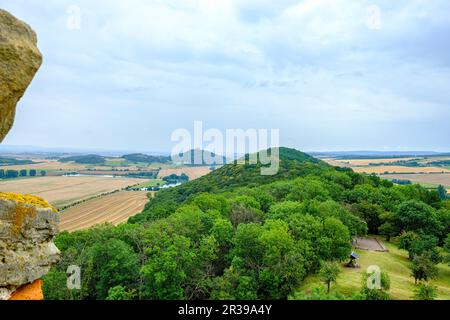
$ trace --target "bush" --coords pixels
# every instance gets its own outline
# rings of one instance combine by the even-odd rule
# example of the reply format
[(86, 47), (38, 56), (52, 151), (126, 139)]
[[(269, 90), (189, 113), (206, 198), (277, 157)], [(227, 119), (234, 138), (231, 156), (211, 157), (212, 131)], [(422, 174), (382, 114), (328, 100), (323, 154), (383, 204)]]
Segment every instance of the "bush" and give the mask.
[(420, 283), (415, 290), (415, 298), (418, 300), (434, 300), (437, 296), (437, 287), (430, 284), (424, 283)]

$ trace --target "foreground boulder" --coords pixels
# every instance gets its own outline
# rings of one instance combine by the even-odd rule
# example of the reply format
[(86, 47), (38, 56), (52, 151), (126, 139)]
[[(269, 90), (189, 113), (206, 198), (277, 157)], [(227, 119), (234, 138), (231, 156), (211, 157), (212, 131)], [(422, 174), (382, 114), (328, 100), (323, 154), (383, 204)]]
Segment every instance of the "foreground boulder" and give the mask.
[(37, 38), (35, 33), (28, 25), (14, 17), (4, 10), (0, 9), (0, 141), (1, 143), (13, 124), (15, 115), (16, 105), (23, 95), (42, 63), (42, 56), (37, 47)]
[(56, 209), (42, 199), (37, 197), (7, 193), (0, 193), (0, 300), (9, 299), (16, 290), (24, 285), (34, 283), (50, 271), (51, 266), (59, 261), (60, 253), (53, 242), (54, 237), (58, 231), (59, 216)]

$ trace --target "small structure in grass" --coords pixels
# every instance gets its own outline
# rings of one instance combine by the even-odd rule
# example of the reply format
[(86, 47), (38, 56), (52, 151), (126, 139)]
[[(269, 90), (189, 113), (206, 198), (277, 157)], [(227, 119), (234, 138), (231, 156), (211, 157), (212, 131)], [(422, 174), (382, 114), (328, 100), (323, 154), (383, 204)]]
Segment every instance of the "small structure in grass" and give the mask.
[(349, 258), (350, 258), (350, 260), (346, 265), (346, 267), (351, 268), (357, 268), (361, 267), (357, 264), (357, 260), (358, 260), (360, 256), (356, 252), (352, 251)]

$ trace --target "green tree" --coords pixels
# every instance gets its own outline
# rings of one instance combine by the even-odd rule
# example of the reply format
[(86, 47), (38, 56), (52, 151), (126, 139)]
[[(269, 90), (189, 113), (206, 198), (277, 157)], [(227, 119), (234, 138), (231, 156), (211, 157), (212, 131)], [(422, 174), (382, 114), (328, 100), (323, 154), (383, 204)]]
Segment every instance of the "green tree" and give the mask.
[(232, 225), (230, 221), (225, 219), (217, 219), (211, 229), (211, 234), (215, 239), (217, 241), (219, 253), (218, 257), (217, 266), (216, 268), (219, 270), (224, 270), (228, 264), (229, 260), (229, 253), (231, 249), (233, 244), (234, 230)]
[(232, 252), (234, 257), (233, 262), (234, 269), (242, 275), (251, 277), (257, 285), (259, 299), (285, 299), (288, 295), (300, 282), (304, 277), (306, 273), (306, 262), (300, 247), (295, 241), (289, 231), (287, 223), (279, 220), (268, 220), (263, 226), (255, 224), (242, 224), (238, 226), (234, 240), (235, 247)]
[(348, 258), (351, 251), (351, 237), (347, 227), (339, 220), (335, 218), (326, 218), (323, 224), (323, 232), (321, 237), (317, 241), (319, 242), (318, 247), (320, 257), (324, 260), (337, 260), (341, 261)]
[(28, 173), (28, 171), (24, 169), (20, 170), (20, 176), (22, 177), (26, 177)]
[(378, 230), (380, 234), (385, 236), (386, 237), (386, 241), (390, 241), (391, 237), (397, 236), (400, 232), (401, 231), (396, 219), (396, 215), (390, 211), (386, 211), (380, 215), (380, 218), (382, 223)]
[(37, 175), (37, 171), (35, 169), (31, 169), (29, 172), (29, 174), (31, 177), (35, 177)]
[(5, 177), (5, 170), (4, 169), (0, 169), (0, 179), (4, 179)]
[(305, 178), (299, 178), (293, 181), (293, 184), (288, 195), (287, 194), (286, 200), (295, 201), (302, 201), (316, 199), (320, 201), (325, 201), (331, 199), (331, 196), (326, 184), (321, 180), (314, 177), (307, 177)]
[(439, 185), (437, 189), (437, 191), (439, 195), (440, 199), (444, 200), (447, 199), (448, 196), (446, 188), (442, 185)]
[(413, 232), (406, 232), (401, 235), (399, 244), (399, 248), (407, 250), (409, 254), (409, 258), (412, 259), (416, 256), (421, 255), (426, 252), (430, 255), (430, 259), (435, 263), (441, 262), (441, 257), (437, 246), (438, 244), (438, 240), (436, 237), (429, 235), (420, 235)]
[(43, 279), (43, 287), (42, 287), (45, 300), (71, 300), (71, 293), (69, 289), (68, 291), (67, 284), (67, 276), (65, 272), (55, 270), (51, 270)]
[(437, 211), (437, 212), (439, 223), (441, 227), (442, 231), (439, 237), (440, 244), (443, 244), (448, 234), (450, 234), (450, 209), (444, 208), (441, 209)]
[(268, 219), (278, 219), (287, 220), (289, 217), (293, 215), (297, 215), (306, 214), (305, 209), (303, 203), (299, 202), (289, 201), (284, 201), (282, 202), (278, 202), (271, 206), (267, 216)]
[(17, 178), (19, 176), (19, 172), (16, 170), (7, 170), (5, 176), (5, 178), (10, 179)]
[(438, 269), (436, 265), (432, 260), (430, 252), (426, 252), (422, 254), (415, 256), (410, 266), (411, 272), (411, 276), (414, 277), (416, 285), (421, 280), (427, 281), (434, 278), (438, 276)]
[(122, 285), (118, 285), (118, 286), (113, 287), (108, 290), (108, 295), (106, 299), (107, 300), (132, 300), (135, 298), (136, 294), (135, 295), (135, 290), (128, 290), (124, 287)]
[(224, 217), (228, 216), (231, 209), (231, 206), (227, 198), (221, 195), (217, 195), (205, 193), (203, 193), (196, 196), (192, 201), (192, 203), (198, 206), (203, 212), (207, 212), (209, 210), (218, 210)]
[(433, 285), (425, 283), (422, 283), (418, 284), (415, 290), (415, 298), (418, 300), (434, 300), (437, 296), (437, 287)]
[(382, 224), (381, 218), (385, 213), (384, 209), (380, 206), (366, 201), (362, 201), (353, 205), (351, 208), (353, 213), (358, 216), (366, 222), (368, 227), (368, 232), (371, 234), (379, 234), (379, 228)]
[(258, 299), (258, 284), (252, 275), (244, 275), (238, 270), (243, 263), (239, 257), (235, 257), (234, 261), (230, 267), (226, 269), (223, 275), (218, 277), (214, 278), (213, 289), (211, 295), (211, 300), (254, 300)]
[(237, 228), (240, 224), (259, 223), (263, 221), (264, 215), (262, 211), (258, 209), (240, 204), (238, 205), (234, 205), (231, 211), (230, 215), (230, 219), (234, 227)]
[(195, 252), (192, 247), (191, 241), (187, 238), (182, 236), (176, 235), (171, 238), (163, 235), (159, 235), (165, 238), (155, 242), (154, 246), (150, 247), (147, 252), (148, 256), (148, 260), (141, 270), (145, 282), (144, 291), (144, 298), (148, 299), (167, 300), (181, 300), (185, 298), (184, 293), (184, 288), (187, 282), (192, 275), (192, 271), (196, 260)]
[[(390, 288), (390, 280), (389, 275), (385, 272), (380, 272), (379, 277), (379, 283), (371, 282), (371, 279), (378, 276), (375, 271), (371, 273), (366, 272), (362, 274), (362, 288), (360, 293), (362, 299), (367, 300), (389, 300), (390, 298), (389, 292)], [(375, 286), (379, 284), (379, 287)]]
[(405, 202), (400, 205), (396, 213), (397, 222), (401, 230), (408, 231), (413, 231), (426, 234), (433, 235), (439, 235), (441, 228), (439, 222), (437, 218), (436, 211), (431, 207), (422, 202), (415, 200), (411, 200)]
[(295, 242), (290, 233), (287, 223), (279, 220), (268, 220), (263, 227), (262, 233), (258, 240), (263, 250), (263, 255), (258, 279), (260, 284), (261, 298), (266, 299), (285, 299), (306, 275), (305, 261), (299, 246)]
[(105, 243), (101, 242), (95, 243), (89, 250), (90, 263), (92, 264), (92, 278), (95, 288), (95, 294), (98, 300), (107, 298), (109, 289), (118, 285), (129, 286), (131, 287), (137, 283), (139, 267), (139, 262), (137, 254), (133, 251), (132, 247), (123, 241), (118, 239), (111, 239)]
[(444, 251), (445, 251), (447, 255), (446, 255), (445, 259), (450, 266), (450, 232), (447, 236), (447, 237), (444, 244)]
[(333, 261), (328, 261), (330, 262), (325, 262), (323, 263), (319, 273), (322, 280), (327, 286), (327, 292), (329, 295), (330, 291), (331, 283), (335, 283), (337, 280), (338, 276), (341, 271), (339, 264)]
[(47, 172), (45, 170), (41, 170), (40, 173), (41, 176), (46, 176)]

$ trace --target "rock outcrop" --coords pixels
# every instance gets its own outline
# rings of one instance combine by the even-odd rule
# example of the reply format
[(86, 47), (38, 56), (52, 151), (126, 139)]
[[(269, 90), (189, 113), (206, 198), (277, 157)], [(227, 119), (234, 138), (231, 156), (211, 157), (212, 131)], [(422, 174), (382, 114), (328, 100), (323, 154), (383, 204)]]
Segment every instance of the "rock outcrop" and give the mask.
[(0, 193), (0, 299), (9, 299), (12, 293), (17, 289), (25, 284), (29, 284), (34, 282), (49, 272), (51, 266), (59, 261), (60, 253), (53, 242), (53, 237), (57, 234), (58, 230), (59, 216), (56, 209), (42, 199), (34, 196), (19, 195), (10, 193)]
[(35, 32), (25, 23), (17, 19), (7, 12), (0, 9), (0, 143), (4, 138), (11, 128), (14, 121), (16, 106), (34, 77), (42, 62), (42, 56), (37, 47), (37, 38)]
[(17, 289), (25, 284), (29, 284), (34, 282), (49, 272), (51, 266), (59, 261), (60, 253), (53, 242), (53, 237), (57, 234), (58, 230), (57, 226), (59, 221), (59, 216), (56, 209), (54, 208), (44, 200), (38, 197), (8, 193), (0, 193), (0, 299), (9, 299), (12, 293)]
[[(12, 299), (42, 299), (42, 294), (40, 278), (49, 272), (52, 265), (58, 261), (60, 252), (53, 243), (53, 238), (57, 232), (58, 215), (57, 210), (44, 200), (38, 197), (8, 193), (0, 193), (0, 300)], [(42, 56), (37, 47), (37, 38), (35, 32), (26, 24), (0, 8), (0, 143), (14, 124), (16, 106), (42, 63)]]

